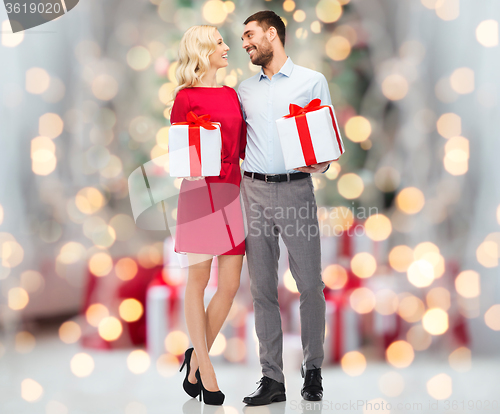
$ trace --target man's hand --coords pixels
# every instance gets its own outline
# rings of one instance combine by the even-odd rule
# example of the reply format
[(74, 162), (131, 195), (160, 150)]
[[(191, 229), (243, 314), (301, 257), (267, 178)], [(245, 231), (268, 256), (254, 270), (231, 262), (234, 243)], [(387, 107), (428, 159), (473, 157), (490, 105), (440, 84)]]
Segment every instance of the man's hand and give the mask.
[(329, 160), (331, 161), (327, 161), (309, 166), (297, 168), (294, 169), (296, 170), (307, 173), (320, 173), (324, 171), (331, 162), (336, 161), (334, 160)]
[(199, 177), (183, 177), (187, 180), (191, 181), (195, 181), (200, 180), (206, 178), (203, 176)]

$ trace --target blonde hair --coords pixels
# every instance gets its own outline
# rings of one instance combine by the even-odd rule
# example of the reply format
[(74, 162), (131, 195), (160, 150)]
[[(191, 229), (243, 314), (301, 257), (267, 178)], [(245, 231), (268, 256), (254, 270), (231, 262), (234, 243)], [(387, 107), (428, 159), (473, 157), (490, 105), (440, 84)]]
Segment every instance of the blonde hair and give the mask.
[(173, 100), (179, 91), (196, 83), (206, 74), (210, 67), (209, 56), (216, 51), (217, 41), (214, 34), (218, 27), (207, 25), (201, 25), (189, 28), (185, 33), (180, 41), (178, 66), (176, 70), (176, 77), (178, 85), (173, 92)]

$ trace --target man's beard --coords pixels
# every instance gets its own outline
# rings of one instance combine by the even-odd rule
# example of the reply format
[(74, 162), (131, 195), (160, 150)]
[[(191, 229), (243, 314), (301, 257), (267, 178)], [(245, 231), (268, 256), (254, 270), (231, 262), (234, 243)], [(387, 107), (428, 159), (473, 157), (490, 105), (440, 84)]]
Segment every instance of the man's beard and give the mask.
[(273, 57), (273, 51), (272, 47), (270, 43), (266, 38), (265, 40), (266, 44), (263, 44), (259, 45), (259, 49), (257, 49), (254, 53), (255, 57), (252, 61), (253, 64), (259, 66), (266, 66), (272, 61)]

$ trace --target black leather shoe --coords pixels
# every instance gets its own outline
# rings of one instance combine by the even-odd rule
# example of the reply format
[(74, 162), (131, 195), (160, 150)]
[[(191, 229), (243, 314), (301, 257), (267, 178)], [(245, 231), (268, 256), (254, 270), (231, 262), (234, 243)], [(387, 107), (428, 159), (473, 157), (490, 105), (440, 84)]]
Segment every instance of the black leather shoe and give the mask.
[(321, 368), (306, 370), (304, 382), (303, 386), (301, 390), (301, 394), (304, 400), (311, 401), (320, 401), (323, 396), (323, 392), (321, 372)]
[(281, 402), (286, 401), (285, 390), (284, 384), (265, 376), (263, 376), (260, 381), (256, 382), (259, 386), (256, 391), (251, 394), (243, 399), (243, 403), (250, 405), (265, 405), (270, 404), (274, 402)]

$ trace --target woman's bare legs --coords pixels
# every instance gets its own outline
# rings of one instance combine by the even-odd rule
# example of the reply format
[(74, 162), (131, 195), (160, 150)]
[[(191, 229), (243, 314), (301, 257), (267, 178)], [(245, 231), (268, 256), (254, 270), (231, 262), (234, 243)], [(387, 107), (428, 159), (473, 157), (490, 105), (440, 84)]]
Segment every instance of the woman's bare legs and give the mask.
[[(240, 277), (243, 259), (243, 255), (223, 255), (218, 257), (218, 287), (206, 310), (205, 331), (206, 336), (207, 354), (228, 315), (240, 283)], [(207, 375), (203, 375), (206, 370), (201, 362), (200, 372), (204, 386), (207, 390), (212, 391), (218, 390), (215, 374), (213, 376), (213, 383), (211, 373), (213, 370), (213, 366), (208, 367)], [(191, 371), (188, 379), (192, 384), (197, 382), (194, 375), (198, 366), (198, 360), (202, 361), (195, 352), (193, 352), (191, 362)]]
[[(211, 370), (207, 367), (211, 364), (209, 358), (206, 340), (206, 317), (204, 303), (204, 293), (210, 277), (210, 271), (212, 259), (212, 255), (204, 255), (187, 253), (189, 265), (185, 294), (184, 307), (185, 317), (189, 335), (201, 365), (208, 371)], [(197, 367), (193, 367), (191, 362), (191, 368), (188, 380), (192, 383), (196, 383), (195, 374)]]

